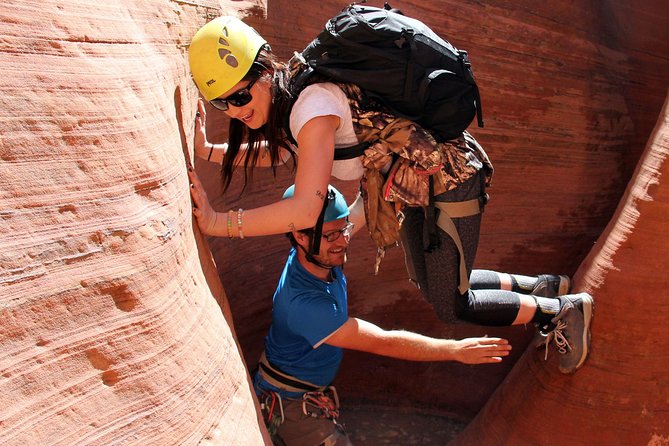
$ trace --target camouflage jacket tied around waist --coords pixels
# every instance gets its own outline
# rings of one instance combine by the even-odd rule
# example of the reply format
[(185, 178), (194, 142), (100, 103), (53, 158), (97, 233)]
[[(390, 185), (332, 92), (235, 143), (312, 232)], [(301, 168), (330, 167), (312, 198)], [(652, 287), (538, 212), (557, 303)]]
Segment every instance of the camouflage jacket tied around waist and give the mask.
[[(348, 97), (353, 119), (353, 126), (359, 141), (370, 143), (364, 154), (363, 163), (365, 173), (361, 182), (368, 228), (379, 250), (377, 257), (377, 266), (387, 247), (396, 245), (403, 217), (401, 210), (404, 206), (425, 207), (429, 205), (431, 196), (436, 196), (456, 188), (483, 168), (485, 173), (486, 185), (490, 185), (493, 172), (493, 166), (481, 145), (467, 132), (457, 139), (440, 143), (427, 131), (411, 121), (376, 109), (361, 106), (363, 99), (359, 88), (351, 84), (338, 84)], [(384, 173), (389, 163), (391, 169)]]

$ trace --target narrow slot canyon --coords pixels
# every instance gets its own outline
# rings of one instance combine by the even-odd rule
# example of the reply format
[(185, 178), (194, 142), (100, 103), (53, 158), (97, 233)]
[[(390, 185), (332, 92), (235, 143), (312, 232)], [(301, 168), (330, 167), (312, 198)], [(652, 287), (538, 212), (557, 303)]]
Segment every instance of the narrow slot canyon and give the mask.
[[(270, 445), (250, 382), (271, 321), (272, 297), (290, 247), (284, 235), (235, 239), (202, 236), (193, 217), (186, 163), (191, 159), (217, 211), (256, 207), (278, 200), (295, 176), (288, 168), (258, 169), (246, 190), (239, 171), (226, 194), (221, 193), (220, 166), (194, 157), (193, 143), (198, 91), (189, 74), (188, 44), (199, 27), (218, 15), (236, 15), (257, 29), (283, 61), (304, 47), (345, 4), (334, 0), (296, 3), (285, 0), (122, 0), (102, 4), (79, 0), (14, 1), (4, 4), (0, 30), (0, 186), (0, 445)], [(347, 350), (336, 381), (345, 421), (355, 444), (550, 445), (554, 444), (669, 445), (669, 384), (666, 377), (669, 305), (667, 290), (669, 191), (661, 186), (669, 150), (669, 11), (661, 0), (638, 3), (622, 0), (541, 4), (517, 0), (496, 3), (402, 0), (390, 4), (425, 23), (469, 55), (481, 93), (486, 127), (469, 127), (496, 167), (474, 267), (533, 275), (548, 273), (572, 275), (575, 290), (591, 292), (596, 302), (591, 354), (584, 367), (572, 376), (557, 372), (557, 355), (536, 348), (535, 326), (483, 327), (456, 321), (441, 321), (419, 291), (409, 283), (401, 247), (388, 250), (377, 276), (373, 272), (376, 248), (364, 229), (351, 240), (346, 267), (349, 313), (388, 329), (403, 329), (435, 337), (501, 336), (513, 343), (513, 353), (500, 364), (474, 366), (451, 362), (409, 362)], [(207, 130), (211, 142), (227, 141), (228, 117), (208, 107)], [(350, 201), (358, 191), (357, 183), (332, 180)]]

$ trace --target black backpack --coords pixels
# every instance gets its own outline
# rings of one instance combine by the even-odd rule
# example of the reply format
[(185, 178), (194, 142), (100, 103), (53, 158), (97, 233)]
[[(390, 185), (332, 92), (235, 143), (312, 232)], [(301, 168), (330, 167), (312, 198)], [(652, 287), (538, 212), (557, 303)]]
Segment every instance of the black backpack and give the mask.
[(410, 120), (431, 131), (436, 139), (441, 142), (459, 137), (477, 115), (479, 127), (483, 127), (480, 96), (466, 52), (459, 50), (438, 36), (425, 24), (394, 10), (386, 3), (384, 9), (356, 4), (350, 5), (328, 21), (324, 30), (300, 53), (308, 66), (293, 78), (292, 90), (295, 96), (307, 85), (315, 73), (319, 78), (356, 84), (367, 97), (380, 103), (392, 113)]

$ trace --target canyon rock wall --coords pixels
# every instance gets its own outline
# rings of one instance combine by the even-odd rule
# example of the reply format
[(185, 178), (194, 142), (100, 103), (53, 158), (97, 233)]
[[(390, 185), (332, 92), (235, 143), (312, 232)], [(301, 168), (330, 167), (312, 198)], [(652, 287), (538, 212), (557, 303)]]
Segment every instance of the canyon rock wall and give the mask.
[[(267, 435), (258, 420), (242, 357), (253, 368), (270, 320), (271, 297), (289, 245), (281, 236), (242, 240), (208, 239), (214, 255), (193, 225), (184, 158), (189, 156), (197, 92), (188, 75), (186, 51), (190, 37), (206, 20), (223, 13), (247, 16), (284, 59), (305, 45), (344, 2), (329, 0), (313, 3), (276, 0), (264, 5), (250, 1), (124, 0), (102, 4), (78, 0), (5, 1), (0, 29), (0, 185), (0, 444), (262, 444)], [(636, 417), (638, 436), (621, 434), (619, 438), (662, 444), (669, 436), (660, 415), (668, 409), (661, 371), (667, 357), (645, 358), (666, 351), (665, 306), (666, 199), (660, 181), (666, 155), (666, 111), (661, 112), (669, 76), (669, 13), (661, 0), (549, 3), (517, 0), (486, 3), (444, 0), (432, 2), (396, 1), (391, 4), (428, 23), (459, 47), (468, 50), (481, 88), (486, 128), (472, 128), (497, 167), (476, 266), (531, 274), (579, 272), (577, 287), (593, 291), (598, 303), (592, 359), (574, 378), (557, 374), (553, 355), (546, 364), (533, 348), (522, 355), (533, 334), (533, 327), (488, 329), (457, 323), (442, 324), (406, 278), (400, 249), (390, 250), (377, 277), (372, 276), (373, 245), (363, 234), (353, 241), (346, 271), (350, 281), (350, 312), (387, 328), (404, 328), (436, 336), (504, 335), (514, 341), (514, 355), (502, 365), (416, 364), (348, 352), (336, 383), (345, 404), (363, 401), (448, 413), (468, 419), (476, 415), (519, 359), (515, 369), (460, 440), (495, 444), (500, 435), (518, 439), (517, 444), (548, 444), (610, 429), (612, 444), (625, 416)], [(256, 182), (239, 198), (241, 181), (221, 197), (216, 166), (199, 160), (196, 165), (218, 209), (249, 208), (276, 200), (291, 182), (291, 171), (256, 172)], [(512, 416), (521, 413), (533, 420), (533, 431), (509, 433), (495, 411)], [(224, 139), (226, 120), (209, 112), (210, 135)], [(540, 427), (558, 411), (579, 416), (582, 424), (572, 433), (569, 418), (555, 416), (544, 433)], [(334, 182), (352, 198), (357, 185)], [(583, 423), (597, 416), (597, 428), (586, 432)]]
[(3, 1), (0, 29), (0, 339), (0, 445), (256, 445), (264, 442), (245, 368), (237, 345), (226, 298), (206, 243), (193, 225), (185, 158), (190, 149), (197, 92), (188, 75), (186, 51), (191, 35), (210, 18), (224, 12), (237, 14), (262, 13), (263, 5), (247, 2), (163, 1)]

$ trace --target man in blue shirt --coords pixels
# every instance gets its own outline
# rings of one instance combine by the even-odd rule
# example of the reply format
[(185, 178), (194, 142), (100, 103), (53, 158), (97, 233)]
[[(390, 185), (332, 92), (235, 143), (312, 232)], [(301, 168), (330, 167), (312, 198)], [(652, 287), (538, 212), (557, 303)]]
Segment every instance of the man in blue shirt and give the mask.
[[(346, 260), (346, 250), (355, 225), (349, 221), (349, 209), (343, 196), (331, 185), (318, 224), (312, 229), (292, 232), (288, 234), (292, 247), (273, 299), (273, 313), (272, 322), (257, 372), (254, 376), (254, 385), (264, 409), (270, 432), (276, 444), (313, 446), (320, 445), (350, 445), (344, 430), (337, 424), (338, 402), (335, 389), (330, 386), (340, 366), (344, 347), (396, 358), (417, 361), (457, 361), (469, 364), (497, 363), (512, 350), (507, 340), (499, 338), (437, 339), (401, 330), (386, 331), (366, 321), (348, 316), (347, 305), (346, 280), (342, 268)], [(284, 193), (284, 198), (292, 196), (294, 189), (293, 185)]]

